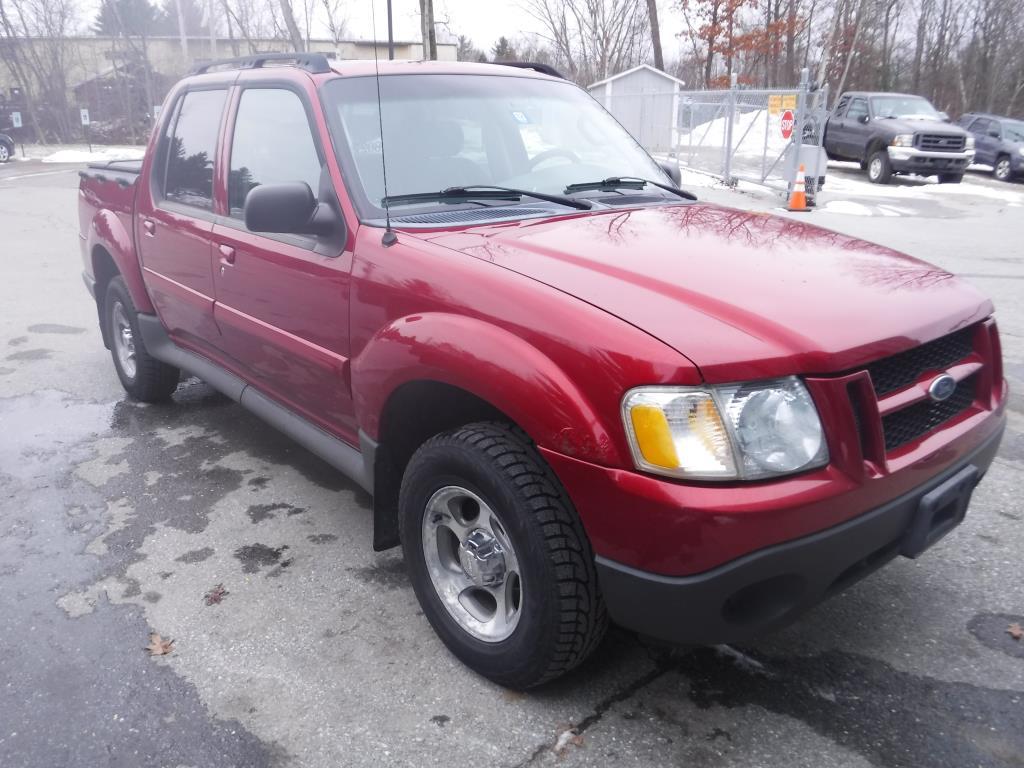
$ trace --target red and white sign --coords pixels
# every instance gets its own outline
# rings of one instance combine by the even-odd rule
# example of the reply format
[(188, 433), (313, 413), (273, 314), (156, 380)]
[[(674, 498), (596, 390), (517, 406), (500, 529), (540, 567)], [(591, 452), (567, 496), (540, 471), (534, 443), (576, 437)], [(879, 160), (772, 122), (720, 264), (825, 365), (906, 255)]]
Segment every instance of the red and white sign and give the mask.
[(794, 112), (788, 109), (782, 113), (780, 122), (781, 134), (784, 139), (790, 139), (792, 135), (795, 123)]

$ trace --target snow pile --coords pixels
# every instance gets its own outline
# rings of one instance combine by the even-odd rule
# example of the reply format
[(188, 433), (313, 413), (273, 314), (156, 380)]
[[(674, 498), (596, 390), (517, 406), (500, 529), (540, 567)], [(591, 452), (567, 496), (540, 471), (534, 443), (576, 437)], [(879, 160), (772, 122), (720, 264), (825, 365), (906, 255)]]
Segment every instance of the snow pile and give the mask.
[[(733, 154), (759, 157), (764, 154), (766, 141), (770, 157), (776, 157), (786, 149), (790, 141), (782, 137), (780, 125), (781, 115), (770, 116), (766, 110), (754, 110), (737, 114), (732, 131)], [(681, 150), (684, 154), (688, 148), (724, 147), (726, 143), (728, 119), (728, 114), (694, 126), (688, 134), (684, 131), (680, 138)]]

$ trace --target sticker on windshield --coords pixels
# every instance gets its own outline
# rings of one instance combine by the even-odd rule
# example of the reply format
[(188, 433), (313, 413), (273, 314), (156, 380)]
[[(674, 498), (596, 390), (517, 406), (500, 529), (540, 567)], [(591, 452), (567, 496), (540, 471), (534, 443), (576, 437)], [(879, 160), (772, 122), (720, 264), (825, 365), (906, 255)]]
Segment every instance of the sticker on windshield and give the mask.
[(530, 122), (527, 116), (524, 112), (520, 111), (513, 111), (512, 115), (516, 121), (522, 124), (527, 124)]

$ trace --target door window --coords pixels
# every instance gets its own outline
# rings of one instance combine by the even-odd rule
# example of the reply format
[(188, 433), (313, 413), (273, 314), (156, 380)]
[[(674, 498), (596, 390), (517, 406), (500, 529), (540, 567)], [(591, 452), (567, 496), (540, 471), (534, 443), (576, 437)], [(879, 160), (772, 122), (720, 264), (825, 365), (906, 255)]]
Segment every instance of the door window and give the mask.
[(170, 139), (164, 193), (166, 199), (203, 209), (213, 210), (213, 168), (222, 112), (226, 97), (226, 90), (191, 91), (185, 95)]
[(306, 183), (317, 197), (322, 164), (313, 137), (303, 103), (295, 92), (285, 89), (249, 88), (242, 93), (236, 120), (232, 144), (228, 192), (230, 214), (234, 217), (242, 217), (246, 197), (249, 191), (260, 184), (301, 181)]
[(856, 121), (868, 115), (867, 102), (863, 99), (853, 99), (850, 105), (846, 116), (851, 120)]
[(992, 123), (990, 120), (983, 118), (978, 118), (971, 126), (970, 131), (978, 135), (987, 136), (992, 127)]

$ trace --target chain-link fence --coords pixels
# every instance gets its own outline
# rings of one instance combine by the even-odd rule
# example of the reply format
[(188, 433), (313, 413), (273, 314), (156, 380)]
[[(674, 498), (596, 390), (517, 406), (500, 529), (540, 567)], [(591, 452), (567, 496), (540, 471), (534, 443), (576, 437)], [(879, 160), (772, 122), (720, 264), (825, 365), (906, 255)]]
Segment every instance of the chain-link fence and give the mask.
[(788, 89), (742, 89), (735, 86), (725, 90), (688, 91), (676, 89), (638, 94), (616, 93), (610, 108), (614, 115), (649, 152), (676, 162), (682, 167), (717, 176), (732, 185), (741, 180), (765, 185), (786, 193), (791, 190), (800, 164), (804, 165), (810, 193), (824, 180), (826, 161), (820, 139), (826, 114), (827, 88), (815, 94), (809, 86), (805, 69), (799, 86)]

